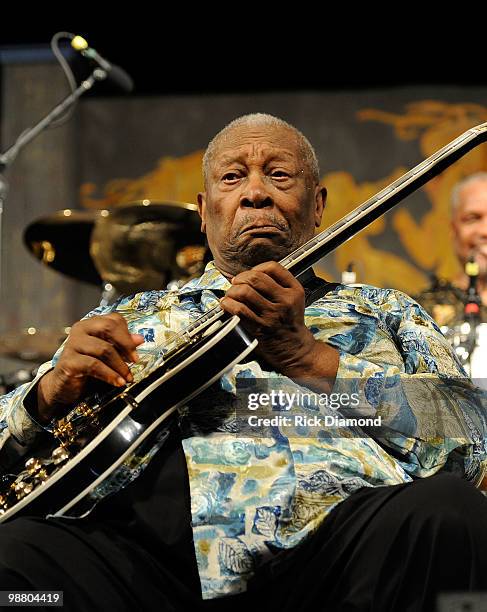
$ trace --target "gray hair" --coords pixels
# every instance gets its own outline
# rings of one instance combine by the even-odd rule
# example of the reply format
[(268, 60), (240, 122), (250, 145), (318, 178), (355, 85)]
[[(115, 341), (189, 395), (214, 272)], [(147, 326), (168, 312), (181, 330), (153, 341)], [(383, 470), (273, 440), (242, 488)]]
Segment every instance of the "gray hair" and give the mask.
[(487, 181), (487, 171), (481, 171), (470, 175), (464, 178), (454, 185), (451, 194), (451, 214), (454, 214), (460, 202), (460, 194), (463, 188), (477, 181)]
[(269, 114), (261, 113), (254, 113), (241, 116), (227, 124), (209, 143), (203, 158), (202, 168), (204, 180), (206, 186), (210, 171), (210, 165), (214, 158), (219, 145), (226, 138), (230, 131), (242, 127), (267, 127), (284, 128), (290, 130), (296, 137), (301, 154), (306, 167), (310, 175), (315, 182), (319, 184), (320, 178), (320, 174), (318, 160), (314, 149), (306, 137), (295, 127), (283, 120)]

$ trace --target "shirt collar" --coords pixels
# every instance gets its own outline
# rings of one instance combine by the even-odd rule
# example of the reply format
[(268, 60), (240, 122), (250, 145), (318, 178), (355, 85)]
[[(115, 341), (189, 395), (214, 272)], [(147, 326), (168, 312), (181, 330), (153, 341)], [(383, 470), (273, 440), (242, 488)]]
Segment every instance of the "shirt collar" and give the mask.
[(214, 261), (210, 261), (206, 266), (204, 272), (200, 277), (191, 280), (180, 289), (179, 293), (189, 293), (197, 291), (202, 291), (205, 289), (219, 289), (225, 291), (229, 289), (231, 285), (229, 281), (215, 266)]

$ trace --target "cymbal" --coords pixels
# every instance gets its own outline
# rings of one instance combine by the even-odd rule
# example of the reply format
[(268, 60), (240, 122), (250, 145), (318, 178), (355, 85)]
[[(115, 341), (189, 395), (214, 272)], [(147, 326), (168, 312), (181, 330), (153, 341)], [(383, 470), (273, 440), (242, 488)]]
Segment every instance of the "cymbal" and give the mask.
[(178, 202), (160, 202), (146, 199), (119, 205), (110, 209), (91, 211), (66, 209), (36, 220), (27, 227), (24, 233), (24, 241), (27, 247), (42, 263), (72, 278), (99, 286), (103, 283), (110, 283), (122, 294), (166, 287), (169, 281), (192, 278), (202, 271), (206, 252), (204, 236), (200, 231), (200, 221), (195, 204)]
[(50, 360), (69, 333), (69, 328), (47, 329), (39, 329), (34, 327), (30, 327), (23, 330), (14, 332), (10, 332), (0, 335), (0, 355), (2, 355), (22, 360), (40, 363)]
[(102, 280), (89, 253), (89, 247), (92, 233), (96, 220), (106, 214), (104, 210), (90, 211), (81, 211), (66, 209), (36, 220), (28, 225), (24, 233), (24, 242), (30, 252), (44, 264), (57, 271), (74, 279), (101, 286)]
[(97, 219), (91, 238), (90, 250), (91, 256), (101, 277), (123, 294), (153, 289), (165, 288), (169, 281), (187, 279), (200, 274), (204, 266), (204, 259), (206, 251), (204, 235), (200, 232), (200, 220), (195, 204), (176, 202), (157, 202), (150, 200), (142, 200), (110, 208), (105, 215)]

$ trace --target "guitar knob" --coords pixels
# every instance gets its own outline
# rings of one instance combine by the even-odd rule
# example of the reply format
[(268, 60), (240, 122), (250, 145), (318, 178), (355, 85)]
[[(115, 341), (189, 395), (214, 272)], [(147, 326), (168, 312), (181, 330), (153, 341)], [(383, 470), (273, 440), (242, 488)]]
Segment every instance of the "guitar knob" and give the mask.
[(39, 481), (41, 482), (39, 483), (44, 483), (48, 478), (48, 474), (45, 469), (40, 469), (35, 475), (36, 480)]
[(42, 467), (42, 465), (39, 459), (32, 457), (25, 463), (25, 467), (29, 473), (29, 474), (33, 475), (40, 471)]
[(24, 497), (29, 494), (33, 490), (33, 486), (31, 483), (20, 481), (21, 482), (15, 483), (12, 486), (18, 500), (22, 499)]
[(56, 448), (52, 451), (51, 457), (55, 465), (62, 463), (68, 459), (69, 455), (65, 448), (61, 446)]

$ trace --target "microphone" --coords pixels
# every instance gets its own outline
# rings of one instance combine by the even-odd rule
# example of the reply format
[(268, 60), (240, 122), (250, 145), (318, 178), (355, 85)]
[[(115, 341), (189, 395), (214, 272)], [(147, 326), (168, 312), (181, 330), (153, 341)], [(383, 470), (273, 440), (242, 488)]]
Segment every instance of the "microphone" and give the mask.
[(465, 265), (465, 272), (469, 279), (469, 285), (467, 291), (467, 298), (464, 307), (464, 314), (474, 323), (479, 321), (480, 317), (480, 311), (481, 299), (479, 293), (478, 295), (477, 283), (479, 272), (479, 266), (475, 259), (475, 255), (473, 252)]
[(71, 42), (72, 48), (80, 52), (83, 56), (95, 61), (106, 74), (108, 79), (109, 79), (123, 90), (128, 93), (132, 91), (134, 87), (134, 82), (128, 73), (120, 67), (111, 63), (101, 56), (99, 54), (96, 50), (88, 46), (87, 41), (82, 37), (78, 35), (73, 35)]
[(464, 348), (466, 352), (469, 374), (472, 375), (471, 371), (472, 363), (472, 356), (478, 344), (477, 327), (481, 321), (481, 299), (477, 289), (477, 281), (479, 273), (479, 266), (475, 259), (475, 254), (473, 251), (465, 265), (465, 272), (469, 279), (469, 284), (464, 305), (464, 320), (467, 325), (466, 335), (466, 339), (464, 344)]

